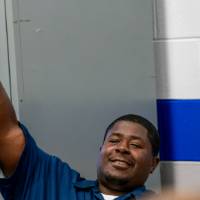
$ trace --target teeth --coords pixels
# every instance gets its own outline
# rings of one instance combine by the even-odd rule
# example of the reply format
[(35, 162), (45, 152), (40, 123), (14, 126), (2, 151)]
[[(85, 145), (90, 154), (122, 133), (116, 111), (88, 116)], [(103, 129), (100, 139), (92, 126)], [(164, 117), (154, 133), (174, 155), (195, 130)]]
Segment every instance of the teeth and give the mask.
[(122, 161), (115, 161), (116, 164), (120, 166), (127, 166), (128, 164), (126, 162)]
[(127, 164), (125, 162), (121, 161), (116, 161), (116, 163), (121, 164)]

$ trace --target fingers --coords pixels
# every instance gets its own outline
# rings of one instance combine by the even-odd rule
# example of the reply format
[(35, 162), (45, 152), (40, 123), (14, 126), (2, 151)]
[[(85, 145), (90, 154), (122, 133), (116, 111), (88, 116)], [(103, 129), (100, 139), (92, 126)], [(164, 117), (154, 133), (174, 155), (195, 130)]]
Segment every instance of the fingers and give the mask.
[(1, 132), (5, 132), (5, 130), (7, 130), (11, 128), (11, 126), (18, 124), (15, 112), (11, 102), (1, 82), (0, 83), (0, 135), (1, 133)]

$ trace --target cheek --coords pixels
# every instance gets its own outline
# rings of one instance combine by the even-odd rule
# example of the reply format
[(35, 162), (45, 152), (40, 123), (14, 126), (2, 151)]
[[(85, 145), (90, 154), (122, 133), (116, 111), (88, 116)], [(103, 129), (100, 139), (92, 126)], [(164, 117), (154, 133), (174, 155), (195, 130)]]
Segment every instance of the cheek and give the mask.
[(105, 158), (109, 156), (112, 152), (113, 151), (113, 147), (112, 147), (108, 145), (104, 145), (101, 149), (100, 154), (101, 157)]
[(107, 173), (109, 170), (109, 165), (108, 163), (106, 154), (104, 152), (100, 152), (99, 155), (98, 159), (97, 166), (98, 175), (102, 176), (102, 174), (107, 174)]
[(152, 157), (153, 156), (145, 152), (142, 152), (142, 153), (135, 155), (135, 158), (136, 160), (139, 165), (143, 165), (145, 168), (145, 166), (148, 167), (152, 165), (152, 159), (153, 161)]
[(107, 155), (107, 154), (103, 148), (102, 148), (99, 154), (98, 161), (99, 165), (103, 165), (106, 159)]
[(99, 160), (98, 158), (99, 162), (99, 165), (105, 166), (109, 162), (109, 158), (112, 153), (112, 148), (102, 148), (99, 154)]

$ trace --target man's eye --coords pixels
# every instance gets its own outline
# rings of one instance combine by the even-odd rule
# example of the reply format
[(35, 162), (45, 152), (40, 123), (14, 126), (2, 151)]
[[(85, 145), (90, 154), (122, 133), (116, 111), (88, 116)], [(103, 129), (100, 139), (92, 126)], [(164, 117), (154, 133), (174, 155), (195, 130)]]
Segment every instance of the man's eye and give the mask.
[(132, 146), (130, 147), (137, 148), (141, 148), (141, 145), (139, 144), (133, 143), (129, 144)]
[(110, 139), (109, 142), (112, 143), (118, 143), (119, 141), (119, 139)]

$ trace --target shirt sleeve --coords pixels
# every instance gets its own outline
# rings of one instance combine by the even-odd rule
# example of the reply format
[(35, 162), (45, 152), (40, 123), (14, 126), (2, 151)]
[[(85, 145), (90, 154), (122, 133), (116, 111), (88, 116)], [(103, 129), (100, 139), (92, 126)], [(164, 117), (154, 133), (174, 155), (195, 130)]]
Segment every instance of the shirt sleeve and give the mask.
[(70, 168), (67, 163), (62, 162), (61, 160), (54, 156), (49, 155), (39, 148), (32, 137), (29, 133), (25, 126), (19, 123), (19, 127), (20, 126), (24, 134), (26, 143), (22, 154), (17, 167), (15, 171), (11, 177), (0, 179), (0, 190), (2, 194), (5, 199), (18, 199), (19, 195), (20, 197), (19, 199), (32, 199), (26, 197), (29, 195), (34, 195), (32, 194), (38, 195), (42, 195), (47, 188), (51, 191), (51, 187), (55, 189), (57, 182), (63, 181), (63, 176), (67, 181), (68, 186), (75, 179), (79, 178), (79, 174), (75, 171)]

